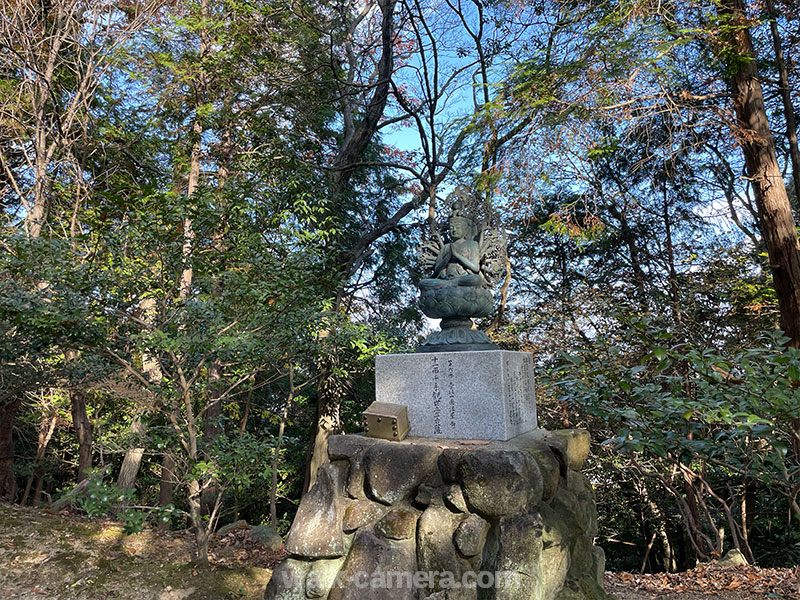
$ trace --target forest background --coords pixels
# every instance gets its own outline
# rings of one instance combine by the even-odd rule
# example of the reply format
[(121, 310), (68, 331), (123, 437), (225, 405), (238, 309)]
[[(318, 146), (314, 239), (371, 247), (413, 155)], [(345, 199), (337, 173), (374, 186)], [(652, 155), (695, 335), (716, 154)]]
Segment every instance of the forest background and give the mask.
[(535, 353), (541, 426), (589, 428), (594, 442), (590, 472), (600, 508), (600, 537), (612, 569), (681, 570), (735, 548), (762, 566), (800, 565), (800, 254), (795, 226), (800, 162), (795, 128), (800, 37), (796, 6), (788, 0), (603, 0), (322, 0), (318, 1), (6, 0), (0, 8), (0, 494), (7, 502), (69, 504), (91, 515), (114, 513), (135, 530), (148, 520), (163, 527), (193, 527), (199, 562), (207, 562), (209, 537), (219, 524), (241, 518), (287, 530), (302, 492), (312, 485), (331, 431), (357, 431), (358, 415), (372, 399), (375, 353), (412, 351), (427, 326), (415, 303), (418, 247), (456, 183), (471, 185), (500, 216), (508, 232), (510, 263), (495, 315), (481, 324), (502, 347)]

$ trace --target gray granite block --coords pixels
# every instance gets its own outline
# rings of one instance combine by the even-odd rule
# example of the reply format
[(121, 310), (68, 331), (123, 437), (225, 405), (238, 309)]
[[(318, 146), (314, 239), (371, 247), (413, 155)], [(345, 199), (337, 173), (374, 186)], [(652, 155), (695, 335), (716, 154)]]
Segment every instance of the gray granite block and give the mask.
[(376, 357), (376, 401), (407, 405), (412, 436), (454, 439), (498, 440), (504, 441), (537, 428), (533, 359), (530, 353), (498, 350), (492, 351), (421, 353), (380, 355)]

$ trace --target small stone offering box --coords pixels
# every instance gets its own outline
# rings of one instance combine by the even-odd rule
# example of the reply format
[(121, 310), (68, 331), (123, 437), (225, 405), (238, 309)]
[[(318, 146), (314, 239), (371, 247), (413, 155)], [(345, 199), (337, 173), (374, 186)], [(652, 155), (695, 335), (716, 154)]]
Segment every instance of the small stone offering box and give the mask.
[(408, 415), (413, 436), (454, 439), (497, 440), (505, 441), (537, 428), (533, 359), (530, 353), (499, 350), (486, 351), (444, 352), (380, 355), (376, 357), (376, 401), (408, 406)]
[(397, 404), (373, 402), (367, 410), (362, 413), (362, 423), (366, 436), (394, 441), (402, 441), (408, 434), (410, 429), (409, 425), (408, 410), (406, 406)]

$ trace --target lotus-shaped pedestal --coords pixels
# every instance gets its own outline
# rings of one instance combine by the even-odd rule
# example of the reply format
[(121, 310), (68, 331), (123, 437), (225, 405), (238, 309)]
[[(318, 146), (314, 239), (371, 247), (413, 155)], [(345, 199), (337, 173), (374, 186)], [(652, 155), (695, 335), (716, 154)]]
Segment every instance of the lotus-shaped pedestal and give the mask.
[(441, 319), (441, 331), (431, 333), (417, 350), (421, 352), (448, 351), (468, 351), (497, 349), (484, 332), (474, 328), (472, 318), (486, 317), (493, 311), (493, 295), (488, 289), (475, 286), (444, 286), (422, 291), (420, 302), (423, 313), (429, 317)]
[(424, 314), (431, 318), (451, 319), (462, 318), (476, 318), (485, 317), (492, 313), (493, 305), (493, 294), (485, 288), (474, 286), (445, 286), (421, 291), (420, 305)]

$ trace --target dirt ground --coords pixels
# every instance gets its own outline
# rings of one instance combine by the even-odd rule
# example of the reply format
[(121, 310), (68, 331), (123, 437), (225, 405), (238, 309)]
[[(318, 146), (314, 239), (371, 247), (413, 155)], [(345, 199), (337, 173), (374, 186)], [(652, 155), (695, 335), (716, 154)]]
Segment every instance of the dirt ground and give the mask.
[[(0, 598), (78, 600), (120, 599), (131, 600), (196, 600), (261, 599), (272, 570), (262, 566), (268, 564), (263, 551), (254, 550), (242, 532), (235, 532), (212, 543), (212, 568), (208, 570), (197, 569), (191, 564), (193, 541), (189, 532), (167, 532), (148, 530), (136, 535), (125, 535), (120, 525), (114, 522), (79, 518), (73, 515), (0, 504)], [(281, 557), (273, 557), (272, 564)]]
[[(247, 528), (240, 528), (211, 543), (211, 569), (196, 569), (192, 563), (193, 538), (189, 532), (148, 530), (136, 535), (125, 535), (120, 524), (110, 521), (82, 518), (72, 514), (0, 504), (0, 599), (41, 600), (45, 598), (56, 600), (261, 600), (272, 568), (285, 555), (272, 553), (247, 538)], [(707, 564), (691, 571), (667, 575), (643, 575), (624, 573), (606, 573), (606, 590), (621, 600), (800, 600), (800, 569), (762, 569), (746, 566), (723, 570)]]

